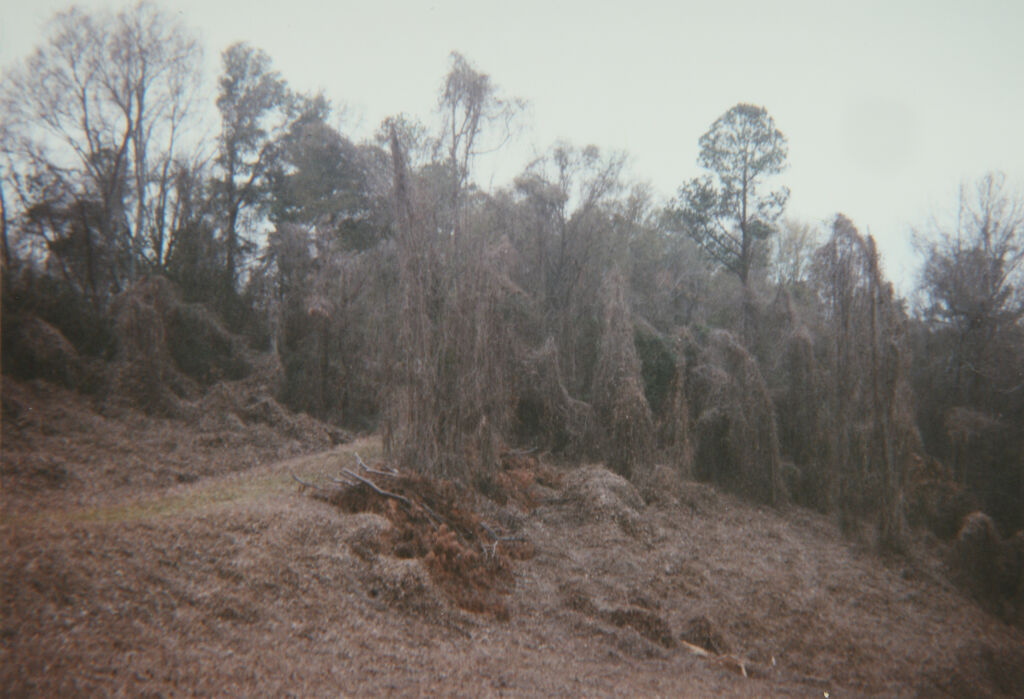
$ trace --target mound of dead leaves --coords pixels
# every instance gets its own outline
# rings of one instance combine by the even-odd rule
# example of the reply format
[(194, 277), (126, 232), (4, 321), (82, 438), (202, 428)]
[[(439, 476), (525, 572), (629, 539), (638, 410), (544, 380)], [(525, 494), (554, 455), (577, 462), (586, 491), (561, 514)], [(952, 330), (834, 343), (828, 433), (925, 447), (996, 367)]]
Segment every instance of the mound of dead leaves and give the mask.
[(500, 468), (496, 472), (479, 474), (474, 483), (479, 492), (500, 506), (514, 505), (524, 512), (532, 512), (549, 493), (562, 487), (563, 478), (560, 473), (542, 463), (533, 453), (515, 450), (504, 450), (500, 456)]
[(372, 513), (385, 517), (392, 526), (379, 534), (371, 549), (376, 553), (401, 559), (420, 559), (436, 588), (462, 609), (504, 620), (509, 619), (509, 610), (504, 598), (516, 587), (512, 561), (532, 558), (534, 548), (521, 537), (507, 533), (498, 524), (486, 522), (474, 506), (474, 493), (451, 481), (396, 470), (382, 463), (371, 468), (359, 461), (359, 473), (345, 468), (331, 487), (315, 487), (312, 495), (348, 513)]

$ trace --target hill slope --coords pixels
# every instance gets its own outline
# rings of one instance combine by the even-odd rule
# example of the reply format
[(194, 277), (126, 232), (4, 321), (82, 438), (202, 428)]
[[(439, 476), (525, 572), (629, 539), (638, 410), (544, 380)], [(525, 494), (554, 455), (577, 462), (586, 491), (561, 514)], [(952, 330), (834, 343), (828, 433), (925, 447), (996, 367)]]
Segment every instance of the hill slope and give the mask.
[[(647, 504), (631, 485), (599, 466), (562, 470), (559, 488), (536, 487), (534, 510), (473, 500), (481, 515), (531, 542), (535, 554), (515, 563), (507, 620), (462, 611), (435, 586), (420, 559), (394, 557), (378, 544), (392, 525), (379, 514), (349, 514), (300, 492), (291, 475), (320, 484), (354, 463), (356, 451), (370, 463), (381, 447), (372, 438), (284, 461), (235, 448), (216, 453), (183, 423), (151, 423), (135, 414), (93, 419), (77, 434), (72, 425), (12, 420), (5, 410), (3, 550), (0, 572), (0, 692), (6, 695), (50, 696), (79, 694), (354, 695), (647, 695), (700, 696), (1014, 695), (1024, 684), (1024, 634), (984, 612), (948, 583), (934, 543), (907, 558), (886, 560), (840, 535), (830, 519), (801, 509), (760, 508), (701, 484), (668, 481)], [(44, 413), (57, 409), (81, 422), (90, 410), (71, 396), (5, 382), (5, 397)], [(38, 468), (24, 466), (31, 452), (39, 459), (59, 453), (64, 475), (51, 483)], [(175, 432), (175, 445), (200, 444), (194, 451), (172, 448), (161, 465), (163, 430)]]

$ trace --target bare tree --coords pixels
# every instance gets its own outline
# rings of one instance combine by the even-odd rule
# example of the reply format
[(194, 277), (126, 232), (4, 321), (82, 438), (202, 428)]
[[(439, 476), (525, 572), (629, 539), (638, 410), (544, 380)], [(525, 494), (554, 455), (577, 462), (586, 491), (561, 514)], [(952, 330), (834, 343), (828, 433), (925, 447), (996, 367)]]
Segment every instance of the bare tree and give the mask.
[(135, 277), (141, 263), (162, 264), (167, 237), (164, 205), (171, 187), (173, 162), (182, 145), (183, 131), (194, 106), (200, 84), (201, 48), (192, 34), (177, 20), (149, 2), (140, 2), (114, 15), (103, 12), (90, 14), (75, 8), (56, 16), (50, 26), (51, 37), (5, 83), (2, 106), (12, 114), (12, 128), (17, 131), (11, 157), (20, 172), (46, 173), (50, 178), (65, 181), (79, 199), (94, 199), (99, 205), (98, 235), (126, 249), (124, 271), (115, 276)]
[[(506, 143), (511, 136), (512, 121), (522, 108), (522, 101), (500, 96), (489, 75), (479, 72), (460, 53), (454, 52), (450, 55), (451, 66), (439, 98), (439, 104), (443, 121), (442, 134), (437, 146), (446, 153), (446, 164), (450, 181), (451, 233), (457, 239), (461, 224), (459, 219), (464, 191), (468, 183), (473, 158), (482, 153), (496, 150)], [(482, 147), (481, 142), (486, 129), (499, 126), (498, 141)]]
[(955, 219), (946, 224), (936, 222), (916, 241), (925, 258), (919, 287), (922, 295), (919, 341), (923, 343), (915, 388), (922, 397), (921, 423), (931, 453), (948, 460), (958, 481), (981, 498), (986, 509), (1010, 530), (1021, 525), (1021, 504), (1024, 500), (1024, 444), (1019, 427), (1024, 417), (1024, 198), (1009, 190), (1005, 176), (994, 172), (961, 189)]
[(951, 229), (935, 225), (932, 233), (918, 238), (918, 246), (926, 256), (920, 284), (926, 298), (925, 316), (934, 324), (950, 333), (954, 340), (951, 359), (954, 397), (962, 404), (976, 403), (984, 392), (991, 388), (1006, 335), (1024, 315), (1024, 200), (1007, 192), (1005, 175), (993, 173), (985, 176), (970, 189), (962, 185), (956, 223)]
[(771, 272), (777, 284), (790, 286), (803, 283), (808, 280), (814, 250), (820, 246), (822, 237), (817, 227), (803, 221), (787, 218), (782, 221), (778, 234), (774, 237), (771, 255)]

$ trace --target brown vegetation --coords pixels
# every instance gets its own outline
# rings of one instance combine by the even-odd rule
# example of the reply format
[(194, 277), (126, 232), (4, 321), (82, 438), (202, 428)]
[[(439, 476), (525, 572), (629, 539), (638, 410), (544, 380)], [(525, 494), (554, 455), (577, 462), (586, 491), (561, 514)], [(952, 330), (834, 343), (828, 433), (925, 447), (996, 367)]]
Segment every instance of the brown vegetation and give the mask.
[(985, 606), (1001, 616), (1009, 623), (1020, 623), (1024, 618), (1024, 539), (1020, 532), (1008, 540), (1002, 540), (991, 517), (981, 512), (973, 512), (963, 520), (963, 525), (957, 535), (951, 554), (956, 579)]
[(593, 451), (590, 441), (593, 410), (590, 404), (574, 398), (568, 391), (560, 368), (558, 348), (553, 338), (548, 338), (539, 349), (531, 353), (525, 358), (519, 391), (518, 418), (523, 438), (536, 440), (540, 445), (576, 459), (583, 458)]
[(654, 427), (650, 409), (643, 390), (640, 361), (637, 356), (630, 310), (625, 294), (625, 281), (619, 271), (614, 269), (605, 282), (602, 333), (595, 370), (593, 396), (595, 441), (599, 445), (600, 453), (612, 469), (626, 477), (640, 477), (652, 464), (654, 441)]
[(692, 478), (694, 469), (694, 450), (689, 400), (686, 390), (687, 362), (683, 347), (686, 339), (680, 338), (675, 349), (675, 360), (660, 414), (657, 420), (656, 444), (659, 448), (659, 458), (672, 467), (681, 477)]
[(100, 504), (110, 498), (126, 498), (152, 488), (192, 482), (209, 475), (246, 470), (260, 464), (323, 449), (351, 439), (345, 432), (309, 418), (288, 413), (258, 389), (239, 384), (223, 384), (199, 401), (182, 404), (189, 413), (185, 420), (149, 415), (115, 399), (85, 396), (39, 380), (24, 382), (4, 376), (2, 388), (2, 467), (0, 473), (3, 507), (7, 514), (28, 512), (51, 503)]
[[(538, 694), (732, 696), (796, 694), (939, 694), (1012, 695), (1022, 678), (1024, 638), (944, 583), (940, 545), (920, 541), (910, 559), (884, 559), (844, 538), (830, 519), (803, 509), (775, 512), (696, 483), (678, 483), (674, 502), (646, 505), (630, 482), (598, 465), (568, 470), (539, 463), (529, 455), (509, 454), (505, 470), (538, 473), (532, 512), (507, 499), (505, 506), (426, 476), (392, 473), (377, 457), (379, 445), (365, 439), (353, 447), (182, 484), (150, 483), (105, 494), (102, 506), (81, 508), (72, 489), (55, 486), (41, 510), (9, 505), (34, 497), (25, 488), (5, 489), (3, 564), (0, 568), (0, 688), (5, 694), (39, 696), (70, 693), (351, 694)], [(408, 504), (349, 478), (349, 485), (299, 496), (290, 474), (321, 484), (347, 469), (408, 500)], [(94, 423), (93, 435), (137, 452), (149, 439), (118, 430), (117, 422)], [(495, 560), (487, 559), (495, 539), (485, 526), (529, 541), (498, 542)], [(24, 437), (45, 438), (35, 423), (21, 426)], [(385, 477), (359, 468), (355, 449)], [(5, 486), (25, 476), (9, 472), (5, 436)], [(423, 506), (452, 522), (438, 524)], [(128, 475), (139, 466), (126, 463), (116, 468)], [(38, 395), (37, 410), (52, 410)], [(205, 463), (233, 469), (204, 455)]]
[(514, 589), (513, 560), (521, 560), (532, 555), (532, 548), (524, 538), (504, 532), (499, 524), (487, 522), (471, 508), (472, 497), (450, 481), (435, 480), (427, 476), (406, 474), (386, 468), (382, 470), (367, 467), (359, 460), (361, 474), (345, 468), (339, 485), (315, 490), (313, 495), (349, 513), (369, 512), (387, 517), (392, 527), (378, 533), (376, 542), (362, 541), (363, 550), (407, 560), (420, 558), (434, 585), (459, 607), (471, 612), (490, 614), (499, 619), (507, 619), (510, 613), (502, 598)]
[(935, 459), (914, 455), (907, 466), (905, 481), (908, 521), (913, 525), (922, 525), (941, 538), (948, 540), (955, 537), (967, 515), (978, 508), (978, 502), (953, 477), (951, 471)]
[(697, 475), (712, 480), (757, 501), (773, 504), (781, 503), (785, 498), (782, 482), (778, 440), (773, 407), (765, 383), (755, 360), (732, 335), (724, 331), (714, 331), (701, 351), (701, 362), (694, 370), (694, 401), (696, 417)]
[(880, 544), (895, 549), (901, 548), (905, 537), (902, 486), (902, 465), (920, 445), (906, 373), (906, 357), (904, 324), (892, 288), (881, 276), (877, 250), (872, 236), (862, 237), (849, 220), (837, 215), (829, 242), (817, 252), (815, 272), (826, 294), (825, 331), (831, 337), (828, 352), (830, 383), (824, 408), (828, 417), (830, 483), (834, 501), (846, 526), (865, 513), (875, 515)]
[[(387, 119), (375, 139), (355, 144), (336, 129), (327, 98), (295, 93), (260, 50), (240, 43), (226, 50), (217, 103), (222, 126), (209, 161), (184, 158), (176, 134), (198, 72), (196, 41), (159, 8), (145, 3), (116, 15), (75, 10), (57, 18), (50, 41), (0, 89), (13, 118), (0, 146), (4, 169), (2, 310), (4, 561), (1, 689), (14, 693), (288, 693), (292, 659), (261, 659), (258, 650), (277, 644), (310, 665), (297, 693), (475, 693), (483, 693), (754, 694), (842, 690), (863, 694), (1005, 692), (1020, 675), (1020, 631), (997, 624), (1021, 622), (1024, 503), (1024, 207), (991, 175), (961, 202), (956, 223), (925, 241), (920, 303), (911, 309), (885, 277), (874, 239), (837, 214), (822, 246), (805, 229), (770, 251), (789, 190), (747, 199), (786, 163), (785, 139), (762, 107), (737, 104), (702, 139), (702, 162), (718, 178), (693, 180), (663, 209), (647, 186), (625, 180), (626, 155), (557, 143), (505, 187), (488, 191), (473, 181), (473, 160), (484, 142), (503, 140), (519, 104), (457, 53), (438, 96), (443, 128), (435, 135), (406, 115)], [(372, 469), (348, 451), (317, 456), (316, 502), (282, 491), (286, 466), (265, 464), (347, 442), (342, 426), (382, 435)], [(183, 49), (164, 72), (132, 73), (168, 41)], [(127, 99), (151, 89), (160, 91), (168, 112)], [(748, 147), (761, 150), (761, 169), (750, 170)], [(84, 113), (96, 131), (79, 143)]]
[[(469, 228), (449, 229), (450, 221), (437, 221), (429, 203), (419, 200), (420, 191), (407, 169), (405, 154), (393, 126), (390, 134), (398, 228), (399, 304), (388, 387), (389, 397), (385, 429), (387, 450), (406, 468), (448, 477), (468, 478), (474, 470), (489, 471), (496, 469), (499, 443), (508, 432), (513, 408), (511, 393), (511, 357), (507, 352), (507, 328), (502, 315), (509, 296), (514, 293), (500, 269), (503, 253), (480, 231)], [(438, 224), (446, 231), (438, 236)]]

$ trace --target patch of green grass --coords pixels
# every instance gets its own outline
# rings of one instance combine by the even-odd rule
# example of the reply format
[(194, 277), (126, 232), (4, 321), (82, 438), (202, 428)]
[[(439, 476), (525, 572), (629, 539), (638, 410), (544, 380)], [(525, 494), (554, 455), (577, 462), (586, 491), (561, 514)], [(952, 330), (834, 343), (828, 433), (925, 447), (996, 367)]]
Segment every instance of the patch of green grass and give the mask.
[(53, 512), (40, 513), (31, 519), (51, 521), (115, 523), (155, 519), (212, 510), (225, 505), (261, 501), (274, 496), (295, 492), (297, 485), (291, 474), (320, 485), (338, 473), (342, 467), (354, 468), (356, 452), (366, 463), (371, 464), (381, 457), (382, 449), (379, 440), (364, 439), (329, 451), (298, 457), (246, 473), (239, 473), (198, 483), (183, 492), (171, 492), (116, 504)]
[(212, 509), (222, 505), (237, 503), (257, 501), (272, 495), (289, 492), (295, 483), (288, 474), (272, 474), (246, 481), (220, 481), (212, 483), (205, 487), (200, 486), (187, 492), (168, 495), (121, 504), (87, 508), (67, 513), (68, 519), (73, 521), (114, 523), (166, 517)]

